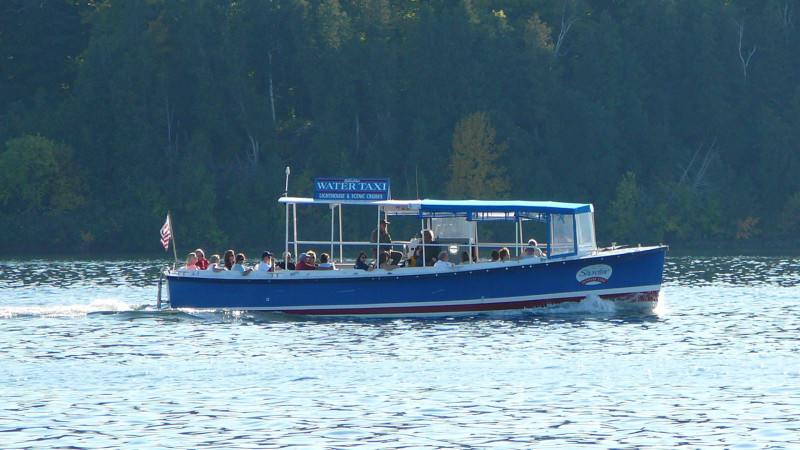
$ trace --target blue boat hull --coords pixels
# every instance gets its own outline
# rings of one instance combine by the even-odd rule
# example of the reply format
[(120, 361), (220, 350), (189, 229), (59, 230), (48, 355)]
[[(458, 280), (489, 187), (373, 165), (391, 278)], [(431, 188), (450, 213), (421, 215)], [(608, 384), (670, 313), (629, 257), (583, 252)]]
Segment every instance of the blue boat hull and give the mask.
[(540, 307), (566, 302), (577, 302), (593, 294), (605, 299), (656, 303), (662, 280), (666, 246), (620, 250), (582, 258), (529, 263), (483, 263), (448, 269), (397, 269), (390, 273), (344, 270), (315, 273), (279, 272), (267, 278), (236, 276), (217, 277), (206, 272), (167, 274), (170, 305), (174, 308), (248, 310), (310, 315), (369, 315), (392, 316), (435, 315), (511, 310)]

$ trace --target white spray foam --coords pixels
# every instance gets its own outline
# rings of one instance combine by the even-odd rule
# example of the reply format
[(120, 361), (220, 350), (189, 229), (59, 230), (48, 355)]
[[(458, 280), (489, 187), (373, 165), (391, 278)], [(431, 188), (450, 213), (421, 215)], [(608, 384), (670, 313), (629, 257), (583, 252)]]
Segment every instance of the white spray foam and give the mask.
[(133, 307), (121, 300), (109, 298), (98, 298), (87, 304), (47, 305), (34, 305), (20, 306), (0, 307), (0, 318), (29, 317), (48, 317), (52, 318), (63, 317), (67, 318), (76, 317), (84, 317), (93, 312), (102, 311), (110, 311), (114, 312), (129, 311), (133, 309)]
[(590, 294), (579, 302), (572, 302), (562, 303), (541, 308), (536, 308), (527, 310), (534, 314), (550, 315), (555, 314), (614, 314), (617, 310), (616, 304), (613, 301), (601, 299), (597, 294)]

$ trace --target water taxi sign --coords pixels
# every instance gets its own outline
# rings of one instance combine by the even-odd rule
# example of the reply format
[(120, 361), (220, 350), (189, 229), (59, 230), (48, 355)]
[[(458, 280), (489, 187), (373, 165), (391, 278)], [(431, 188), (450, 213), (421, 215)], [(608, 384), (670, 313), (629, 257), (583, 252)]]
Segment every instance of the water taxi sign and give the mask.
[(390, 184), (389, 179), (365, 179), (343, 178), (316, 178), (314, 185), (314, 200), (361, 200), (365, 201), (388, 200), (390, 197)]

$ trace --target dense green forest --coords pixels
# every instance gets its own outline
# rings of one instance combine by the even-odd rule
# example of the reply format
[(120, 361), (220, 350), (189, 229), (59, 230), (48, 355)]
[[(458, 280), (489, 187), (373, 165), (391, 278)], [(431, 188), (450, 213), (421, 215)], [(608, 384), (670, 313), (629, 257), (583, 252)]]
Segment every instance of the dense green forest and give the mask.
[(390, 177), (394, 198), (505, 198), (595, 203), (599, 243), (662, 243), (689, 249), (707, 245), (796, 246), (800, 222), (800, 34), (800, 0), (135, 0), (3, 0), (0, 13), (0, 253), (11, 255), (46, 253), (162, 253), (157, 233), (169, 209), (180, 248), (280, 248), (283, 237), (283, 210), (276, 201), (284, 189), (284, 167), (291, 166), (290, 194), (309, 195), (314, 177)]

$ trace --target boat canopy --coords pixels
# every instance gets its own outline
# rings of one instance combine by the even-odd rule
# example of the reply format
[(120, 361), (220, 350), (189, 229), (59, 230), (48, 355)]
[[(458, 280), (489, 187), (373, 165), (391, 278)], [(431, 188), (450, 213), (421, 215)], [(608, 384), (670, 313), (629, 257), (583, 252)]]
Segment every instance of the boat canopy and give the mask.
[(515, 221), (519, 218), (542, 220), (543, 215), (552, 214), (569, 214), (574, 215), (593, 212), (593, 206), (589, 204), (572, 203), (545, 201), (512, 201), (462, 200), (436, 200), (432, 199), (418, 200), (383, 200), (375, 201), (337, 200), (323, 200), (301, 197), (281, 197), (278, 202), (289, 204), (318, 204), (341, 205), (347, 204), (378, 207), (389, 215), (414, 215), (421, 219), (443, 217), (463, 217), (470, 221)]
[[(289, 243), (289, 206), (301, 204), (328, 205), (332, 211), (331, 220), (331, 243), (333, 247), (335, 231), (333, 211), (345, 205), (372, 206), (377, 208), (378, 215), (415, 217), (422, 220), (445, 221), (452, 218), (469, 222), (517, 222), (517, 231), (515, 239), (518, 250), (526, 241), (522, 234), (522, 222), (528, 220), (536, 221), (547, 224), (547, 252), (549, 258), (558, 256), (562, 257), (596, 251), (593, 204), (572, 203), (545, 201), (485, 200), (372, 200), (320, 199), (284, 196), (278, 200), (287, 206), (286, 233), (287, 251)], [(473, 230), (470, 239), (470, 244), (477, 244), (477, 239)], [(341, 211), (339, 217), (339, 236), (342, 236)], [(294, 219), (294, 237), (298, 236)], [(453, 228), (454, 224), (450, 221), (447, 226)], [(344, 241), (340, 241), (340, 254)], [(297, 251), (297, 242), (295, 238), (295, 254)]]

